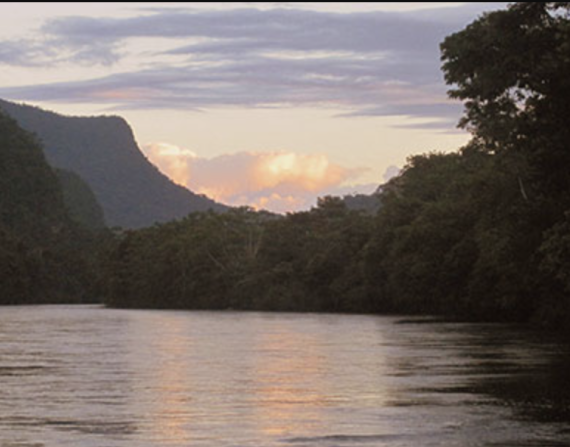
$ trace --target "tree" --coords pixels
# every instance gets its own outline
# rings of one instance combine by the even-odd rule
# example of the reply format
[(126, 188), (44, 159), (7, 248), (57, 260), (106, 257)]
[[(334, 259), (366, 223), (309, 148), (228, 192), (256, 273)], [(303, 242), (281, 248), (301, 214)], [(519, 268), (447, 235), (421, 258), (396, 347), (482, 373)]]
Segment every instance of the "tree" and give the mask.
[[(493, 156), (497, 176), (507, 171), (513, 175), (504, 177), (506, 182), (494, 183), (511, 192), (510, 202), (502, 200), (502, 208), (495, 208), (495, 224), (479, 235), (481, 254), (472, 274), (471, 293), (488, 297), (492, 287), (493, 303), (502, 302), (504, 308), (510, 311), (525, 309), (523, 315), (542, 313), (552, 305), (553, 283), (563, 280), (565, 268), (555, 244), (565, 240), (562, 235), (567, 227), (564, 214), (570, 207), (570, 127), (567, 120), (570, 114), (570, 2), (520, 2), (512, 4), (507, 10), (486, 14), (463, 30), (448, 37), (441, 45), (443, 66), (446, 81), (452, 85), (450, 96), (465, 101), (465, 113), (459, 124), (473, 133), (472, 146)], [(501, 188), (494, 187), (496, 198), (501, 196)], [(511, 195), (518, 188), (518, 197)]]
[[(450, 91), (450, 96), (465, 101), (465, 114), (459, 125), (470, 130), (481, 147), (492, 153), (520, 154), (528, 168), (526, 178), (519, 176), (522, 192), (530, 198), (537, 197), (546, 201), (553, 195), (568, 201), (570, 190), (570, 177), (567, 168), (570, 162), (570, 127), (567, 122), (570, 112), (570, 2), (520, 2), (511, 5), (507, 10), (486, 14), (463, 30), (446, 38), (441, 46), (443, 66), (446, 82), (454, 87)], [(561, 217), (560, 212), (553, 212), (555, 219)]]

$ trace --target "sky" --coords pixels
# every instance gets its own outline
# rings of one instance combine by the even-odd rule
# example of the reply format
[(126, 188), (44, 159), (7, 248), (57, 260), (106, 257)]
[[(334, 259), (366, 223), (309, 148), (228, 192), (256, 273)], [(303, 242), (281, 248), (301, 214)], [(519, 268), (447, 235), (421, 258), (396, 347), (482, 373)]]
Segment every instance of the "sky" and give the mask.
[(456, 150), (468, 141), (469, 135), (456, 128), (463, 106), (447, 98), (438, 46), (448, 34), (459, 31), (486, 11), (503, 8), (505, 3), (242, 2), (222, 3), (5, 3), (0, 5), (0, 98), (31, 104), (66, 115), (120, 115), (130, 123), (138, 143), (149, 160), (177, 183), (229, 205), (246, 205), (278, 212), (298, 211), (312, 207), (318, 196), (370, 193), (405, 166), (407, 156), (427, 152)]

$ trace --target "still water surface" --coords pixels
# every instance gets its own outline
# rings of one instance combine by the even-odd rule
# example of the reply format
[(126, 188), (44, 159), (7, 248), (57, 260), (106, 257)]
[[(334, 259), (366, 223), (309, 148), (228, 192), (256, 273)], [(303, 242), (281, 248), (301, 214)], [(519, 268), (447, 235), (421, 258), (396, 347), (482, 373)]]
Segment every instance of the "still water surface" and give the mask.
[(0, 308), (0, 446), (8, 447), (253, 446), (257, 447), (442, 446), (570, 446), (570, 355), (566, 346), (513, 326), (404, 321), (395, 317), (336, 315), (112, 310), (94, 306), (38, 306)]

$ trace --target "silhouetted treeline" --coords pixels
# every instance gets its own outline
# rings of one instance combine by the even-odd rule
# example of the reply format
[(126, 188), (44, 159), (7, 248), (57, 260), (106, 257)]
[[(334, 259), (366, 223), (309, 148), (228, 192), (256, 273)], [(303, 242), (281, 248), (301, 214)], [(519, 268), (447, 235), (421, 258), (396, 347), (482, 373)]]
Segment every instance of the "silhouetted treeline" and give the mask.
[(224, 214), (193, 214), (183, 220), (142, 230), (127, 232), (120, 236), (106, 266), (107, 284), (107, 305), (130, 307), (392, 313), (442, 314), (472, 319), (526, 321), (538, 319), (552, 323), (570, 315), (564, 304), (567, 294), (555, 266), (566, 261), (559, 239), (568, 235), (569, 223), (563, 220), (543, 235), (543, 222), (531, 202), (522, 195), (517, 174), (505, 168), (503, 160), (469, 145), (458, 154), (431, 154), (412, 157), (401, 175), (387, 184), (381, 196), (382, 208), (376, 215), (348, 210), (341, 199), (328, 197), (321, 200), (314, 210), (278, 217), (245, 209), (234, 210)]
[(236, 209), (223, 214), (205, 213), (194, 214), (180, 221), (126, 233), (121, 237), (107, 265), (109, 284), (108, 304), (123, 307), (165, 307), (203, 309), (245, 309), (317, 311), (349, 311), (357, 309), (373, 311), (373, 303), (367, 303), (365, 291), (360, 289), (363, 279), (363, 269), (356, 263), (370, 235), (371, 217), (360, 212), (348, 211), (340, 199), (326, 197), (315, 210), (278, 217), (245, 209)]

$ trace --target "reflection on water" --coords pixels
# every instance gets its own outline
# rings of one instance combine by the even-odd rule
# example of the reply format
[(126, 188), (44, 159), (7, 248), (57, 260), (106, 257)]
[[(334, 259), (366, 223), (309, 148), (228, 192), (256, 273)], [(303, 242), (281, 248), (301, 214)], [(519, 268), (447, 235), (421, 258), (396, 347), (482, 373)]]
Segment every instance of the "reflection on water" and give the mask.
[(391, 317), (210, 312), (178, 312), (113, 310), (96, 307), (41, 306), (0, 308), (0, 447), (244, 446), (498, 446), (570, 446), (570, 389), (566, 386), (570, 371), (569, 349), (553, 340), (512, 326), (406, 321)]
[[(253, 376), (249, 387), (259, 405), (252, 408), (255, 412), (253, 417), (259, 430), (266, 436), (282, 436), (310, 427), (317, 430), (327, 422), (315, 417), (315, 408), (325, 404), (326, 388), (325, 367), (323, 356), (319, 352), (315, 352), (315, 345), (319, 342), (309, 335), (293, 331), (281, 322), (275, 322), (270, 332), (260, 333), (255, 342), (255, 349), (259, 354), (255, 356), (251, 371)], [(315, 386), (311, 386), (307, 382), (307, 377), (315, 378)]]
[[(189, 354), (193, 348), (191, 338), (185, 336), (185, 325), (182, 319), (168, 318), (158, 315), (154, 320), (153, 328), (159, 329), (151, 332), (146, 332), (144, 327), (139, 328), (141, 332), (146, 333), (146, 338), (142, 334), (133, 339), (132, 351), (136, 352), (142, 346), (136, 346), (143, 342), (142, 348), (148, 350), (148, 354), (155, 366), (153, 373), (141, 377), (140, 390), (140, 396), (146, 391), (153, 416), (153, 424), (149, 427), (152, 432), (152, 438), (157, 439), (170, 443), (179, 443), (191, 441), (190, 434), (187, 427), (191, 415), (188, 410), (191, 399), (190, 392), (193, 388), (191, 381), (192, 373), (192, 365), (189, 361)], [(145, 369), (145, 364), (134, 364), (132, 370)], [(139, 406), (145, 404), (143, 400), (138, 402)]]

